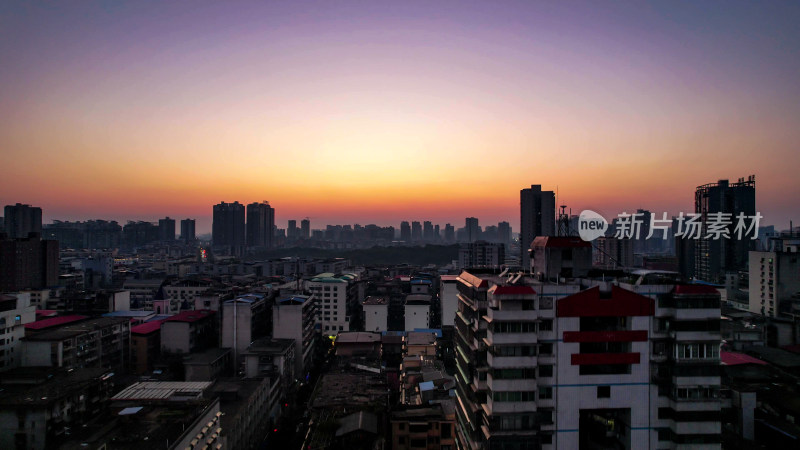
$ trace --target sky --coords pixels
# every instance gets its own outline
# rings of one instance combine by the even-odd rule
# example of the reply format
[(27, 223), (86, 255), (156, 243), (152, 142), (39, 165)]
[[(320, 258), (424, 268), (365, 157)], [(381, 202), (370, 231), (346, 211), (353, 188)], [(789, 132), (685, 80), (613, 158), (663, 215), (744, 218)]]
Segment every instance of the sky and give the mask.
[(787, 229), (789, 220), (800, 222), (800, 36), (800, 3), (724, 1), (608, 2), (371, 1), (301, 2), (114, 1), (22, 2), (0, 2), (0, 203), (27, 203), (42, 207), (45, 220), (197, 218), (199, 232), (209, 231), (212, 205), (222, 201), (247, 203), (268, 200), (275, 209), (277, 225), (309, 216), (313, 229), (331, 223), (398, 225), (401, 220), (426, 220), (463, 226), (465, 216), (479, 217), (483, 226), (506, 220), (519, 230), (519, 190), (535, 183), (559, 192), (559, 201), (576, 212), (590, 208), (609, 217), (639, 208), (674, 214), (692, 211), (695, 186), (756, 174), (757, 207), (766, 222)]

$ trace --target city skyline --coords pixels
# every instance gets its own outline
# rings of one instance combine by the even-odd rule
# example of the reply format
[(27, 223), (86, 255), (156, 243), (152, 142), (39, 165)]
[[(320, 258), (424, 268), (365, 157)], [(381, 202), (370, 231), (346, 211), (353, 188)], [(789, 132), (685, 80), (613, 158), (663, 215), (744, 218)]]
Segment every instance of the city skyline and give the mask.
[[(756, 173), (759, 185), (757, 204), (765, 222), (785, 229), (799, 205), (800, 189), (793, 172), (800, 157), (793, 147), (800, 137), (800, 97), (795, 77), (800, 67), (798, 5), (766, 5), (730, 1), (722, 5), (617, 4), (598, 9), (585, 4), (560, 5), (448, 3), (369, 4), (247, 5), (193, 4), (192, 8), (144, 3), (96, 8), (4, 4), (0, 22), (14, 39), (0, 41), (0, 58), (9, 69), (0, 74), (0, 113), (9, 119), (0, 124), (0, 141), (7, 169), (0, 183), (0, 202), (42, 206), (46, 220), (196, 218), (200, 234), (210, 230), (210, 205), (223, 201), (257, 202), (268, 198), (278, 211), (278, 221), (311, 217), (312, 224), (369, 222), (384, 226), (412, 218), (455, 224), (472, 215), (488, 222), (518, 221), (518, 189), (534, 183), (560, 190), (558, 203), (611, 215), (640, 208), (673, 213), (692, 210), (692, 194), (697, 185)], [(463, 178), (471, 171), (486, 171), (480, 177)]]

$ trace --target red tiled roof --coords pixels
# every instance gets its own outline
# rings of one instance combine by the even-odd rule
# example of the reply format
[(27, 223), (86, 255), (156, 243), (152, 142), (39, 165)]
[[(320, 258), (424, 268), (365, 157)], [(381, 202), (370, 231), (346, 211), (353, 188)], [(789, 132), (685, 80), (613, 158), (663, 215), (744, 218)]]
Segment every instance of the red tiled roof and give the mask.
[(763, 361), (748, 355), (740, 353), (721, 351), (720, 353), (720, 357), (722, 364), (727, 365), (758, 364), (756, 365), (767, 365), (767, 363)]
[(488, 291), (496, 296), (501, 295), (532, 295), (536, 293), (532, 287), (528, 286), (513, 285), (511, 286), (495, 286)]
[(148, 322), (132, 327), (131, 328), (131, 334), (139, 334), (143, 335), (151, 333), (155, 331), (160, 330), (162, 322), (164, 322), (159, 320)]
[(168, 318), (165, 320), (171, 322), (175, 321), (182, 322), (195, 322), (210, 316), (214, 314), (214, 311), (208, 310), (191, 310), (187, 311), (183, 311)]
[(88, 316), (78, 315), (68, 315), (66, 316), (52, 317), (26, 324), (25, 323), (25, 328), (31, 330), (40, 330), (57, 326), (79, 321), (88, 318)]

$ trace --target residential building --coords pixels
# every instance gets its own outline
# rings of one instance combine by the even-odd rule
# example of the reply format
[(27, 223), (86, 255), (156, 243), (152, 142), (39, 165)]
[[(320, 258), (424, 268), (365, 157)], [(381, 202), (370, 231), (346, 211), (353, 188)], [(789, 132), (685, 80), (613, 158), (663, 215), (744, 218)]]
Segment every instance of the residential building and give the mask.
[(246, 245), (245, 214), (245, 206), (237, 202), (229, 203), (222, 202), (213, 206), (212, 239), (214, 247), (226, 247), (233, 251)]
[(409, 222), (405, 221), (403, 221), (402, 223), (401, 221), (400, 232), (400, 240), (401, 240), (407, 243), (411, 241), (411, 228)]
[(201, 352), (193, 353), (183, 358), (184, 375), (185, 381), (213, 381), (222, 376), (230, 376), (234, 366), (233, 351), (229, 348), (219, 348), (213, 347)]
[(430, 315), (431, 295), (412, 294), (406, 296), (404, 304), (404, 312), (405, 324), (404, 329), (407, 331), (413, 331), (417, 329), (426, 329), (430, 328)]
[(466, 242), (471, 243), (475, 242), (480, 239), (481, 235), (481, 229), (479, 225), (479, 220), (474, 217), (467, 217), (465, 220)]
[(464, 269), (468, 268), (489, 267), (499, 268), (505, 262), (505, 249), (504, 244), (500, 243), (489, 242), (482, 240), (460, 243), (459, 254), (459, 268)]
[(555, 195), (553, 191), (542, 191), (541, 185), (533, 185), (529, 188), (520, 190), (520, 211), (521, 215), (520, 236), (521, 260), (523, 269), (530, 267), (530, 257), (528, 250), (534, 239), (540, 236), (555, 236)]
[(37, 367), (23, 367), (0, 375), (0, 386), (4, 392), (0, 396), (0, 449), (19, 449), (42, 450), (59, 447), (67, 440), (71, 430), (77, 430), (103, 415), (106, 410), (105, 405), (113, 388), (113, 374), (102, 368), (92, 368), (68, 370)]
[(797, 299), (791, 298), (800, 291), (800, 236), (795, 236), (790, 233), (781, 237), (770, 239), (768, 251), (749, 251), (749, 311), (758, 314), (769, 317), (776, 317), (781, 313), (794, 313), (792, 303), (800, 303)]
[[(744, 214), (748, 219), (756, 215), (755, 198), (755, 177), (751, 176), (746, 179), (742, 179), (732, 184), (727, 179), (697, 187), (695, 194), (695, 213), (701, 214), (702, 226), (700, 239), (695, 241), (695, 277), (701, 280), (714, 283), (724, 283), (725, 274), (745, 269), (748, 262), (748, 251), (755, 249), (755, 241), (748, 235), (738, 240), (735, 230), (738, 223), (738, 214)], [(721, 215), (726, 215), (729, 223), (725, 228), (729, 237), (714, 238), (714, 236), (708, 237), (709, 223)], [(748, 221), (747, 226), (751, 225)]]
[(154, 368), (154, 364), (160, 356), (161, 348), (161, 320), (154, 320), (137, 325), (132, 326), (130, 331), (131, 339), (131, 369), (134, 373), (139, 375), (151, 372)]
[(605, 237), (601, 236), (596, 241), (596, 249), (594, 261), (594, 265), (606, 269), (630, 268), (634, 267), (634, 241), (631, 239), (622, 239), (615, 237)]
[(711, 287), (666, 281), (661, 274), (656, 274), (657, 284), (650, 284), (647, 274), (614, 280), (568, 279), (557, 282), (540, 281), (529, 275), (499, 276), (490, 273), (464, 272), (459, 277), (460, 305), (456, 320), (457, 439), (459, 448), (571, 449), (598, 446), (608, 448), (665, 448), (719, 449), (721, 440), (719, 356), (720, 336), (720, 295)]
[(273, 230), (275, 223), (275, 209), (271, 207), (266, 200), (261, 203), (252, 203), (247, 206), (247, 221), (246, 225), (247, 231), (247, 246), (251, 247), (269, 249), (274, 247)]
[(411, 225), (411, 240), (414, 241), (418, 241), (422, 240), (422, 227), (419, 221), (413, 221)]
[(442, 327), (450, 327), (454, 326), (454, 321), (456, 313), (458, 309), (458, 302), (457, 275), (441, 275), (440, 278), (439, 297), (441, 309), (441, 323)]
[(310, 219), (306, 218), (302, 220), (301, 221), (301, 231), (300, 238), (306, 240), (310, 239), (311, 235), (310, 223)]
[(277, 300), (273, 307), (273, 338), (293, 339), (295, 347), (295, 377), (302, 378), (311, 369), (317, 334), (315, 327), (318, 310), (318, 300), (316, 296), (298, 295), (288, 295)]
[(30, 233), (42, 234), (42, 211), (40, 207), (36, 207), (25, 204), (17, 203), (14, 205), (6, 205), (4, 209), (4, 231), (10, 239), (18, 239), (27, 238)]
[[(29, 334), (23, 339), (22, 359), (21, 365), (27, 367), (48, 367), (70, 369), (97, 367), (115, 370), (124, 370), (130, 362), (130, 321), (125, 318), (103, 317), (83, 320), (69, 321)], [(34, 323), (28, 325), (28, 329), (33, 329)]]
[(23, 238), (9, 239), (0, 232), (0, 292), (11, 292), (23, 290), (47, 288), (52, 287), (58, 284), (59, 268), (59, 249), (57, 241), (40, 239), (40, 235), (32, 234)]
[(322, 333), (328, 335), (335, 335), (341, 331), (350, 331), (350, 319), (356, 312), (355, 303), (357, 303), (355, 287), (354, 283), (358, 276), (354, 274), (345, 274), (337, 277), (331, 272), (319, 274), (305, 283), (307, 290), (313, 293), (319, 304), (321, 319), (320, 325)]
[(563, 237), (541, 236), (535, 238), (530, 246), (531, 261), (530, 273), (545, 280), (550, 280), (564, 277), (568, 278), (585, 276), (592, 267), (592, 247), (590, 243), (578, 237)]
[(175, 236), (176, 224), (175, 219), (171, 219), (169, 216), (158, 221), (159, 236), (159, 240), (163, 242), (172, 242), (175, 240)]
[(25, 335), (25, 327), (36, 320), (36, 307), (30, 304), (30, 294), (0, 294), (0, 373), (19, 366), (22, 358), (22, 339)]
[(365, 331), (377, 332), (388, 331), (388, 312), (389, 302), (387, 298), (371, 296), (366, 298), (363, 304)]
[(268, 331), (268, 324), (269, 314), (267, 300), (263, 294), (250, 293), (223, 302), (221, 337), (221, 347), (233, 349), (237, 367), (242, 354), (255, 339), (265, 336)]
[(455, 435), (455, 410), (453, 401), (414, 406), (405, 406), (391, 412), (391, 448), (395, 450), (409, 450), (423, 448), (430, 450), (451, 450), (456, 448)]
[(218, 325), (216, 312), (204, 310), (187, 310), (169, 317), (161, 324), (161, 353), (189, 353), (204, 350), (218, 345)]
[(187, 219), (182, 219), (180, 224), (181, 228), (181, 240), (186, 244), (194, 244), (196, 241), (196, 221), (193, 219)]

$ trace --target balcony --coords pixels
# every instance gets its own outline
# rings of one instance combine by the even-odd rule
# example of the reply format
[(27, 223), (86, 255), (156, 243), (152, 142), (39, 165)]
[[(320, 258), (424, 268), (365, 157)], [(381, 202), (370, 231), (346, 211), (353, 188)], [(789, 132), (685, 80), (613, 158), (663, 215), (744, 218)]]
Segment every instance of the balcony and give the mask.
[(495, 368), (528, 368), (537, 366), (537, 356), (496, 356), (490, 353), (487, 353), (487, 362), (490, 367)]
[(538, 341), (538, 337), (536, 333), (526, 332), (528, 333), (495, 333), (488, 330), (486, 340), (488, 345), (513, 344), (536, 344)]
[(640, 363), (640, 353), (585, 353), (581, 354), (571, 354), (571, 365), (611, 365), (636, 364)]
[(535, 390), (537, 383), (536, 379), (494, 379), (491, 375), (487, 379), (487, 384), (490, 390), (497, 391), (526, 391)]
[(487, 309), (487, 315), (490, 320), (509, 321), (527, 321), (532, 322), (538, 319), (538, 312), (535, 310), (509, 310)]
[(537, 405), (535, 401), (521, 402), (497, 402), (490, 398), (487, 398), (487, 402), (482, 404), (481, 405), (484, 411), (487, 415), (513, 413), (535, 412), (537, 409)]

